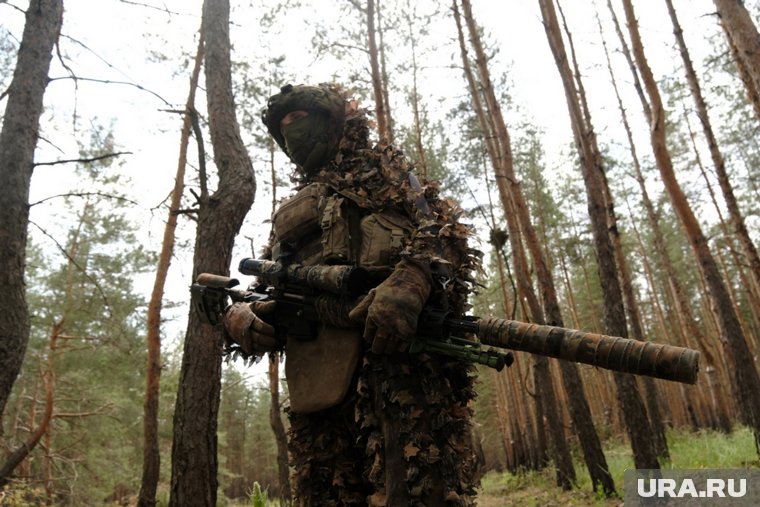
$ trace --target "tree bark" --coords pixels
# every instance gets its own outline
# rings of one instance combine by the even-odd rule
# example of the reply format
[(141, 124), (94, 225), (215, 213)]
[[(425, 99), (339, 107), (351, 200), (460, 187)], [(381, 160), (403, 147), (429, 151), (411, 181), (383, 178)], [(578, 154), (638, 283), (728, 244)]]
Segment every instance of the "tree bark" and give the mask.
[(29, 337), (30, 324), (25, 292), (24, 273), (25, 269), (27, 232), (29, 217), (29, 192), (39, 128), (53, 47), (58, 39), (62, 23), (62, 0), (30, 0), (26, 15), (26, 20), (13, 77), (7, 93), (7, 101), (0, 138), (0, 179), (4, 187), (0, 194), (0, 303), (0, 412), (0, 426), (7, 401), (22, 364)]
[(760, 103), (758, 103), (758, 90), (760, 90), (760, 35), (742, 0), (713, 0), (728, 40), (728, 44), (744, 81), (748, 96), (751, 101), (756, 112), (760, 114)]
[[(489, 147), (500, 197), (509, 229), (509, 239), (512, 244), (513, 259), (518, 286), (523, 297), (527, 299), (533, 322), (546, 323), (543, 311), (531, 283), (522, 241), (523, 234), (528, 241), (538, 243), (514, 170), (510, 137), (498, 102), (493, 89), (483, 47), (481, 43), (469, 0), (462, 0), (463, 13), (475, 54), (483, 92), (490, 115), (487, 122), (484, 114), (478, 114), (485, 137), (493, 139)], [(575, 483), (576, 476), (563, 428), (556, 396), (550, 373), (550, 364), (548, 359), (535, 356), (534, 369), (537, 388), (550, 431), (549, 440), (558, 473), (558, 484), (568, 490)], [(474, 87), (474, 78), (468, 78), (473, 97), (480, 93)], [(573, 393), (571, 397), (575, 401), (586, 396), (582, 391)], [(458, 12), (454, 3), (455, 15), (459, 26)], [(468, 59), (464, 49), (462, 53), (463, 61)], [(460, 47), (462, 39), (460, 28)], [(541, 262), (544, 257), (539, 253)]]
[(274, 433), (277, 450), (277, 461), (279, 488), (279, 498), (286, 504), (290, 503), (292, 496), (289, 479), (287, 440), (286, 433), (281, 416), (279, 389), (279, 353), (275, 352), (269, 356), (269, 367), (268, 371), (270, 394), (270, 424)]
[(160, 475), (160, 457), (158, 429), (161, 365), (161, 309), (165, 285), (174, 250), (176, 226), (184, 187), (184, 179), (187, 162), (187, 153), (194, 109), (196, 91), (203, 58), (203, 30), (199, 34), (199, 42), (190, 82), (190, 86), (181, 133), (179, 157), (178, 165), (162, 242), (154, 284), (148, 308), (147, 325), (147, 346), (148, 354), (146, 374), (146, 387), (144, 405), (144, 432), (143, 471), (140, 491), (138, 497), (138, 506), (149, 507), (156, 504), (156, 493)]
[[(252, 165), (241, 138), (234, 110), (231, 79), (228, 0), (205, 0), (203, 7), (202, 25), (205, 36), (205, 72), (210, 131), (218, 177), (218, 189), (210, 196), (202, 190), (200, 198), (193, 266), (193, 279), (202, 272), (228, 275), (234, 239), (254, 199), (256, 184)], [(170, 506), (212, 506), (216, 504), (217, 478), (217, 439), (216, 430), (220, 391), (222, 334), (220, 329), (202, 323), (198, 314), (191, 308), (186, 332), (174, 420)], [(205, 174), (201, 174), (201, 181), (205, 181)]]
[[(683, 33), (671, 0), (666, 0), (668, 9), (674, 29), (674, 33), (678, 44), (690, 90), (695, 103), (697, 112), (710, 153), (719, 184), (723, 195), (731, 224), (741, 247), (750, 271), (755, 290), (751, 290), (751, 294), (756, 294), (760, 286), (760, 257), (755, 246), (750, 237), (742, 214), (739, 208), (726, 168), (725, 160), (719, 148), (710, 120), (707, 105), (703, 96), (697, 75), (684, 40)], [(760, 52), (755, 53), (755, 58), (760, 64)], [(760, 42), (760, 35), (756, 33), (754, 38)], [(756, 48), (760, 51), (760, 43)]]
[[(606, 205), (607, 227), (613, 248), (624, 305), (633, 338), (640, 341), (645, 341), (641, 316), (637, 300), (634, 293), (633, 282), (623, 248), (619, 230), (617, 226), (617, 218), (613, 196), (602, 163), (601, 153), (594, 130), (588, 128), (588, 134), (589, 142), (593, 151), (597, 156), (598, 163), (594, 164), (598, 181), (603, 191), (604, 199)], [(657, 456), (669, 459), (669, 454), (661, 410), (661, 398), (653, 379), (644, 377), (642, 381), (646, 395), (646, 402), (652, 433), (652, 439)], [(586, 124), (591, 126), (591, 115), (577, 59), (571, 34), (569, 30), (562, 10), (558, 3), (559, 10), (570, 49), (575, 79), (578, 89), (578, 96)]]
[(739, 407), (743, 422), (752, 428), (755, 438), (756, 449), (760, 454), (760, 381), (744, 334), (737, 316), (733, 309), (728, 291), (714, 258), (708, 247), (707, 241), (683, 191), (677, 181), (666, 142), (665, 112), (655, 79), (646, 59), (638, 30), (637, 20), (630, 0), (624, 0), (623, 3), (635, 58), (649, 97), (652, 110), (650, 135), (655, 157), (663, 182), (696, 256), (699, 267), (705, 281), (712, 309), (716, 317), (720, 338), (731, 364), (730, 370), (734, 397)]
[(380, 70), (382, 89), (383, 102), (386, 121), (386, 128), (389, 144), (393, 144), (394, 140), (394, 122), (390, 103), (389, 80), (386, 63), (386, 56), (384, 40), (384, 28), (380, 0), (376, 0), (376, 4), (375, 8), (377, 15), (377, 30), (379, 46)]
[[(591, 221), (600, 280), (604, 297), (604, 321), (607, 334), (627, 337), (627, 328), (622, 295), (613, 248), (607, 227), (606, 204), (599, 175), (603, 171), (601, 155), (595, 148), (594, 132), (589, 118), (585, 118), (578, 100), (578, 92), (568, 62), (553, 2), (549, 0), (539, 0), (548, 40), (563, 83), (575, 141), (579, 154), (588, 201), (588, 210)], [(625, 426), (631, 442), (636, 468), (659, 468), (655, 450), (650, 435), (651, 431), (644, 406), (632, 375), (616, 373), (612, 376), (616, 382), (619, 404), (624, 416)]]
[[(49, 350), (46, 367), (42, 377), (45, 390), (45, 408), (41, 420), (35, 429), (30, 434), (26, 441), (8, 455), (5, 462), (0, 469), (0, 491), (7, 483), (10, 475), (13, 471), (29, 454), (36, 446), (48, 430), (50, 422), (53, 416), (55, 383), (54, 362), (58, 339), (64, 322), (61, 320), (54, 323), (51, 330)], [(44, 482), (48, 490), (48, 481)]]
[(368, 49), (370, 58), (371, 78), (376, 109), (375, 113), (377, 124), (378, 134), (381, 141), (388, 142), (390, 138), (388, 127), (383, 91), (382, 78), (379, 61), (378, 49), (376, 40), (375, 17), (375, 0), (367, 0), (367, 13)]
[[(705, 372), (708, 378), (708, 387), (713, 408), (719, 419), (721, 427), (726, 431), (730, 431), (730, 421), (726, 418), (725, 400), (721, 392), (721, 386), (713, 382), (719, 363), (715, 357), (712, 344), (708, 342), (703, 331), (698, 325), (682, 284), (667, 250), (665, 237), (659, 223), (659, 219), (648, 193), (625, 109), (621, 99), (614, 74), (611, 69), (609, 54), (602, 38), (613, 88), (616, 96), (623, 126), (626, 132), (633, 163), (634, 176), (640, 188), (642, 202), (653, 237), (655, 252), (654, 260), (660, 272), (664, 272), (667, 280), (666, 285), (672, 294), (676, 309), (674, 318), (668, 319), (672, 322), (680, 322), (678, 329), (684, 337), (691, 337), (696, 343), (704, 356), (706, 365)], [(611, 4), (607, 3), (610, 10), (623, 51), (631, 65), (630, 68), (635, 81), (639, 83), (638, 73)], [(651, 114), (651, 109), (640, 85), (636, 86), (641, 103), (643, 112), (648, 118)], [(669, 335), (667, 327), (663, 322), (661, 326), (663, 330), (663, 338)], [(652, 283), (652, 291), (656, 298), (656, 290)], [(660, 309), (658, 315), (663, 314)], [(689, 346), (684, 342), (684, 346)]]

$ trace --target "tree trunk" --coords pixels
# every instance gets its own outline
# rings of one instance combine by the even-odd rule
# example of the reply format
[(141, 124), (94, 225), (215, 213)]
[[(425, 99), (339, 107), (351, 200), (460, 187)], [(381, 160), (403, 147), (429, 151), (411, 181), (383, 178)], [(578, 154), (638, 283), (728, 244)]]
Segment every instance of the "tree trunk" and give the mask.
[(420, 96), (418, 92), (418, 70), (416, 44), (416, 35), (411, 18), (408, 20), (409, 38), (412, 62), (412, 80), (411, 103), (414, 121), (414, 142), (416, 154), (416, 166), (422, 177), (426, 180), (429, 176), (425, 151), (423, 145), (419, 102)]
[(377, 124), (378, 134), (381, 141), (388, 142), (390, 138), (385, 107), (385, 102), (383, 94), (382, 76), (380, 69), (378, 50), (376, 39), (375, 18), (375, 0), (367, 0), (367, 13), (368, 48), (370, 60), (371, 76), (376, 110), (375, 113)]
[[(253, 168), (240, 135), (234, 109), (231, 80), (229, 29), (229, 0), (205, 0), (202, 24), (205, 37), (205, 72), (210, 131), (218, 177), (218, 189), (210, 196), (201, 187), (192, 279), (202, 272), (228, 275), (234, 239), (253, 201), (256, 187)], [(220, 329), (202, 323), (198, 314), (190, 309), (175, 409), (170, 506), (212, 506), (216, 504), (217, 478), (217, 439), (216, 430), (220, 391), (222, 334)], [(205, 182), (205, 175), (202, 171), (200, 181)]]
[(760, 88), (760, 35), (742, 0), (713, 0), (728, 40), (728, 44), (745, 83), (749, 99), (751, 100), (756, 112), (760, 113), (760, 105), (757, 101)]
[[(589, 128), (588, 133), (589, 142), (594, 153), (599, 154), (595, 166), (597, 178), (602, 189), (606, 206), (607, 228), (612, 243), (624, 304), (631, 330), (631, 336), (636, 340), (645, 341), (641, 316), (636, 298), (634, 294), (633, 282), (623, 248), (619, 230), (617, 226), (617, 218), (614, 201), (602, 163), (601, 154), (594, 131)], [(643, 378), (642, 382), (645, 388), (647, 409), (652, 432), (652, 439), (657, 456), (669, 459), (669, 454), (663, 421), (660, 408), (661, 402), (660, 395), (652, 378)], [(578, 89), (578, 96), (586, 125), (591, 125), (591, 116), (574, 47), (572, 36), (569, 30), (562, 10), (558, 3), (559, 10), (570, 49), (575, 79)]]
[[(701, 88), (683, 37), (683, 33), (671, 0), (666, 0), (667, 5), (683, 62), (690, 90), (697, 109), (697, 115), (700, 121), (709, 149), (717, 177), (729, 215), (729, 219), (746, 259), (755, 289), (760, 288), (760, 257), (755, 246), (750, 237), (727, 173), (725, 160), (719, 148), (710, 120), (706, 103), (702, 94)], [(760, 53), (754, 53), (755, 59), (760, 64)], [(760, 35), (755, 32), (755, 40), (760, 41)], [(760, 42), (756, 48), (760, 51)]]
[[(31, 432), (26, 441), (8, 455), (5, 462), (0, 468), (0, 491), (6, 485), (13, 471), (29, 454), (36, 446), (47, 431), (51, 420), (53, 416), (55, 383), (54, 362), (58, 339), (63, 325), (63, 320), (54, 323), (51, 330), (49, 349), (46, 368), (42, 376), (45, 392), (45, 408), (41, 420), (36, 428)], [(47, 489), (48, 482), (44, 482)]]
[(158, 433), (161, 363), (160, 347), (161, 343), (161, 308), (166, 280), (173, 255), (178, 214), (184, 189), (184, 178), (187, 161), (187, 153), (195, 106), (195, 97), (203, 56), (203, 33), (201, 29), (195, 62), (190, 81), (190, 86), (181, 133), (179, 159), (172, 195), (152, 292), (148, 308), (147, 327), (147, 344), (148, 354), (146, 374), (146, 387), (144, 405), (144, 431), (143, 472), (138, 501), (139, 507), (149, 507), (156, 504), (156, 492), (160, 476), (160, 455)]
[(666, 144), (665, 113), (655, 79), (645, 57), (631, 0), (623, 1), (634, 54), (646, 88), (652, 110), (650, 135), (655, 157), (663, 182), (696, 256), (699, 267), (705, 281), (712, 308), (716, 316), (720, 338), (731, 364), (730, 370), (734, 398), (739, 406), (743, 421), (752, 428), (755, 436), (756, 449), (760, 454), (760, 381), (741, 326), (732, 306), (726, 285), (721, 276), (714, 258), (709, 250), (707, 241), (683, 191), (676, 180), (671, 158)]
[[(489, 151), (491, 155), (500, 198), (507, 219), (518, 286), (523, 297), (527, 299), (533, 322), (545, 323), (544, 314), (531, 283), (521, 237), (525, 234), (526, 240), (538, 243), (514, 170), (510, 139), (502, 113), (494, 92), (484, 52), (472, 12), (469, 0), (462, 0), (464, 18), (475, 53), (483, 92), (490, 115), (489, 121), (483, 121), (485, 114), (478, 114), (484, 135), (488, 138), (494, 136)], [(550, 431), (549, 440), (558, 473), (558, 484), (565, 489), (570, 489), (577, 478), (569, 452), (550, 372), (550, 364), (547, 358), (534, 357), (534, 369), (537, 388)], [(478, 95), (478, 90), (473, 87), (474, 79), (468, 78), (473, 96)], [(573, 393), (572, 399), (586, 398), (582, 391)], [(463, 60), (467, 60), (467, 54), (463, 51)], [(455, 3), (455, 15), (459, 24)], [(540, 261), (544, 258), (539, 253)], [(576, 389), (581, 384), (575, 384)]]
[(277, 450), (277, 459), (279, 490), (279, 498), (287, 505), (291, 501), (292, 495), (289, 480), (288, 455), (286, 433), (281, 416), (279, 390), (279, 353), (275, 352), (269, 356), (269, 368), (268, 372), (270, 393), (270, 424), (274, 433)]
[(27, 232), (29, 216), (29, 192), (39, 128), (40, 117), (43, 111), (43, 97), (48, 81), (48, 73), (54, 45), (58, 39), (62, 23), (62, 0), (31, 0), (29, 5), (13, 78), (7, 92), (7, 101), (0, 138), (0, 179), (4, 188), (0, 193), (0, 273), (0, 380), (0, 428), (6, 404), (17, 376), (20, 371), (29, 338), (30, 324), (25, 292), (24, 273), (25, 269)]
[(380, 0), (376, 0), (376, 4), (375, 8), (377, 15), (377, 30), (379, 46), (380, 72), (382, 87), (382, 92), (385, 116), (386, 120), (386, 128), (389, 144), (393, 144), (394, 140), (394, 125), (391, 106), (390, 104), (389, 81), (386, 64), (386, 56), (384, 40), (384, 28)]
[[(708, 341), (697, 323), (684, 289), (666, 247), (666, 243), (655, 208), (648, 193), (633, 139), (632, 133), (612, 69), (607, 49), (602, 36), (609, 72), (621, 115), (622, 123), (625, 129), (633, 162), (634, 176), (640, 188), (642, 201), (646, 213), (647, 221), (652, 232), (656, 256), (654, 258), (660, 272), (664, 272), (675, 303), (677, 319), (682, 323), (678, 329), (684, 335), (693, 338), (704, 356), (706, 365), (705, 371), (708, 376), (708, 386), (714, 412), (718, 415), (722, 429), (730, 431), (730, 421), (726, 418), (725, 401), (721, 393), (716, 396), (715, 389), (720, 390), (720, 386), (711, 381), (718, 367), (712, 345)], [(623, 51), (630, 63), (634, 63), (613, 9), (609, 3), (608, 4)], [(648, 117), (651, 113), (651, 109), (641, 87), (637, 85), (643, 113)], [(669, 334), (666, 326), (662, 323), (663, 339)], [(636, 81), (638, 82), (638, 74), (634, 65), (631, 70)], [(652, 292), (657, 295), (652, 282)], [(657, 315), (663, 315), (661, 309)]]
[[(599, 174), (603, 169), (601, 165), (601, 155), (595, 148), (593, 128), (589, 118), (584, 118), (578, 99), (578, 92), (568, 62), (553, 2), (549, 0), (539, 0), (548, 40), (563, 83), (576, 145), (578, 149), (588, 201), (588, 209), (591, 220), (600, 280), (604, 297), (604, 322), (607, 333), (614, 336), (627, 337), (626, 318), (613, 248), (607, 227), (606, 205)], [(617, 386), (618, 399), (624, 416), (625, 426), (631, 442), (636, 468), (659, 468), (653, 444), (650, 435), (651, 431), (644, 406), (632, 375), (615, 373), (613, 377)]]

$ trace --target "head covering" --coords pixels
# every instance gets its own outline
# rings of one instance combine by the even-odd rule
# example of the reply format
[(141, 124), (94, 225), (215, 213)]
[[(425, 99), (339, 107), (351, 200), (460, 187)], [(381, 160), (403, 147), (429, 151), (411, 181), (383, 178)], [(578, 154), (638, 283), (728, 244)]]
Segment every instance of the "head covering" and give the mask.
[[(313, 173), (316, 169), (330, 161), (336, 154), (340, 140), (343, 134), (346, 98), (337, 86), (324, 84), (317, 86), (298, 85), (294, 86), (289, 84), (281, 88), (281, 92), (268, 99), (267, 107), (262, 114), (262, 120), (277, 143), (283, 150), (306, 174)], [(310, 114), (281, 128), (281, 122), (286, 115), (293, 111), (305, 111)]]

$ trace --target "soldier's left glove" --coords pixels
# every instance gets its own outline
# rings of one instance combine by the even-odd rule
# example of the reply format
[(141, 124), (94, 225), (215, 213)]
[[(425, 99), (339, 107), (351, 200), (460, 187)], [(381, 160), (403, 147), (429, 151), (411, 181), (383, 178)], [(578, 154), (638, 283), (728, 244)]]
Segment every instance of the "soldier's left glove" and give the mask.
[(250, 303), (234, 303), (226, 309), (223, 318), (223, 325), (225, 332), (225, 338), (228, 345), (236, 344), (248, 356), (259, 356), (275, 350), (279, 344), (275, 334), (275, 329), (261, 318), (274, 312), (276, 305), (276, 301), (257, 301)]
[(372, 343), (372, 352), (388, 354), (405, 348), (415, 335), (420, 313), (430, 294), (431, 288), (431, 279), (429, 267), (424, 263), (413, 260), (404, 260), (398, 263), (393, 273), (376, 288), (371, 291), (350, 313), (349, 317), (354, 320), (359, 320), (366, 314), (364, 338)]

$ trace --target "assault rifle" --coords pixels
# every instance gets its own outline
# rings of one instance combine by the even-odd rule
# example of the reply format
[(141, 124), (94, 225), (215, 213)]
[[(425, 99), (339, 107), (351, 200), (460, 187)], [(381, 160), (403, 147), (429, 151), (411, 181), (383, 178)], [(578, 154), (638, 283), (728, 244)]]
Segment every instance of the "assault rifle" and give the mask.
[[(424, 307), (418, 323), (418, 334), (409, 345), (409, 353), (428, 352), (456, 357), (500, 370), (514, 362), (512, 354), (498, 349), (517, 350), (591, 365), (613, 370), (692, 384), (697, 382), (699, 352), (691, 349), (544, 325), (539, 325), (492, 317), (452, 317), (445, 312), (432, 307)], [(360, 267), (337, 265), (332, 266), (318, 265), (313, 266), (285, 265), (273, 261), (244, 258), (238, 266), (243, 275), (257, 276), (259, 284), (248, 290), (235, 289), (239, 282), (233, 278), (205, 273), (199, 275), (191, 288), (193, 306), (204, 321), (213, 325), (219, 324), (229, 298), (235, 302), (247, 302), (273, 300), (277, 302), (275, 314), (268, 318), (284, 344), (286, 336), (293, 339), (311, 339), (315, 327), (321, 323), (344, 328), (354, 328), (360, 325), (347, 317), (358, 297), (367, 292), (371, 285), (368, 272)], [(465, 337), (473, 335), (478, 336), (478, 342)]]

